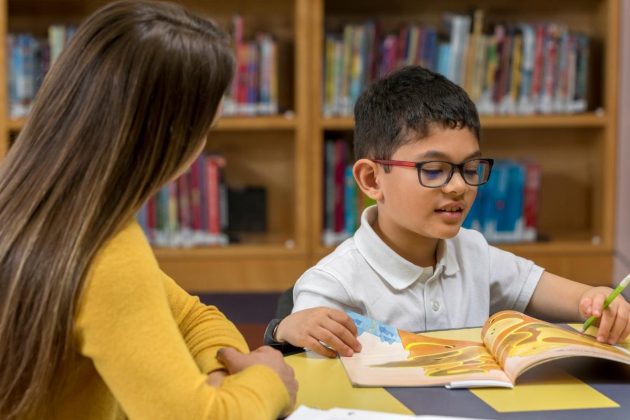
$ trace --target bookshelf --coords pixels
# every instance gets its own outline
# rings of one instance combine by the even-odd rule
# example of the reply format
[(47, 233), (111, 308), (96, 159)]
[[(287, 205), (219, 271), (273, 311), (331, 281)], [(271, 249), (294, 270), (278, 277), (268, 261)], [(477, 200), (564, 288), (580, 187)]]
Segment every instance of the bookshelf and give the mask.
[[(501, 248), (532, 259), (551, 272), (590, 284), (610, 284), (612, 277), (614, 242), (617, 106), (619, 2), (615, 0), (589, 1), (585, 0), (552, 2), (537, 0), (512, 5), (496, 0), (469, 1), (465, 0), (450, 0), (439, 2), (400, 0), (386, 2), (374, 0), (337, 2), (330, 0), (315, 0), (313, 4), (313, 56), (324, 57), (324, 38), (329, 31), (340, 33), (344, 24), (362, 24), (375, 16), (383, 32), (394, 32), (403, 23), (418, 22), (439, 27), (444, 12), (468, 13), (475, 8), (483, 9), (486, 20), (497, 22), (543, 21), (564, 24), (570, 28), (587, 34), (592, 41), (591, 65), (589, 69), (591, 92), (587, 111), (582, 113), (521, 116), (481, 116), (482, 148), (485, 155), (497, 158), (533, 157), (542, 167), (542, 184), (539, 197), (539, 230), (542, 240), (530, 243), (498, 244)], [(312, 67), (312, 80), (320, 82), (319, 86), (311, 88), (315, 99), (310, 110), (313, 123), (311, 149), (313, 176), (311, 180), (313, 202), (312, 225), (313, 263), (334, 249), (322, 244), (324, 192), (324, 139), (331, 135), (352, 140), (353, 119), (349, 117), (323, 116), (321, 94), (315, 94), (323, 91), (324, 68), (318, 60)]]
[[(241, 0), (237, 2), (181, 0), (180, 3), (197, 12), (214, 18), (225, 28), (229, 28), (233, 16), (237, 14), (243, 18), (244, 37), (249, 40), (259, 31), (272, 34), (278, 45), (278, 99), (280, 111), (278, 115), (262, 116), (231, 116), (221, 118), (207, 145), (207, 151), (219, 151), (228, 161), (225, 174), (228, 184), (264, 186), (267, 196), (267, 233), (245, 236), (238, 244), (222, 247), (192, 248), (156, 248), (156, 254), (162, 268), (185, 288), (194, 291), (233, 291), (280, 290), (290, 286), (308, 266), (307, 192), (304, 187), (307, 183), (308, 148), (307, 79), (307, 27), (303, 23), (307, 18), (308, 0), (276, 0), (261, 2), (254, 0)], [(0, 0), (0, 55), (5, 58), (7, 33), (27, 32), (44, 38), (51, 24), (77, 24), (87, 15), (109, 1), (103, 0)], [(7, 65), (0, 66), (0, 120), (0, 158), (6, 155), (12, 140), (25, 123), (24, 118), (12, 119), (8, 117)]]
[[(540, 202), (539, 227), (545, 241), (500, 246), (532, 259), (552, 272), (591, 284), (609, 283), (611, 279), (614, 243), (618, 60), (619, 0), (539, 0), (510, 4), (500, 0), (447, 0), (440, 2), (409, 0), (349, 0), (342, 2), (327, 0), (240, 0), (235, 2), (178, 0), (197, 12), (212, 16), (227, 27), (233, 14), (244, 16), (246, 37), (259, 30), (271, 33), (279, 44), (279, 98), (282, 111), (280, 115), (253, 117), (223, 117), (210, 139), (208, 150), (220, 150), (227, 160), (226, 177), (229, 184), (260, 183), (267, 189), (268, 233), (245, 237), (241, 243), (222, 247), (183, 249), (155, 249), (162, 267), (186, 289), (205, 292), (283, 290), (294, 282), (305, 269), (332, 250), (322, 245), (323, 211), (323, 146), (325, 135), (331, 131), (350, 138), (354, 122), (349, 117), (324, 117), (322, 113), (322, 64), (324, 36), (327, 30), (338, 29), (345, 23), (359, 23), (377, 15), (386, 32), (407, 21), (439, 24), (443, 12), (468, 12), (473, 6), (484, 9), (487, 19), (515, 22), (519, 20), (560, 22), (588, 34), (593, 41), (592, 97), (587, 112), (573, 115), (482, 116), (482, 148), (487, 156), (502, 157), (532, 156), (540, 162), (543, 172)], [(6, 57), (6, 33), (28, 31), (42, 36), (52, 23), (75, 23), (108, 0), (0, 0), (0, 57)], [(25, 120), (7, 118), (7, 65), (0, 65), (0, 116), (0, 158), (6, 155), (12, 138), (18, 133)]]

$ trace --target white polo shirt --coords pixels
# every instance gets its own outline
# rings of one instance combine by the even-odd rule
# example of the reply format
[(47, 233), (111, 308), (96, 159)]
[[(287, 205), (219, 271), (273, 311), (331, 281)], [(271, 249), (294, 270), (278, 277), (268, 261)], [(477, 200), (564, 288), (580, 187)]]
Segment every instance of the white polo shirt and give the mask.
[(479, 326), (493, 313), (503, 309), (525, 310), (544, 270), (530, 261), (489, 245), (479, 232), (462, 228), (454, 238), (439, 241), (436, 267), (420, 267), (406, 260), (385, 244), (372, 228), (377, 214), (376, 205), (363, 211), (360, 227), (353, 237), (340, 244), (334, 251), (308, 270), (298, 280), (293, 291), (294, 303), (293, 311), (322, 306), (354, 311), (404, 330), (418, 331)]

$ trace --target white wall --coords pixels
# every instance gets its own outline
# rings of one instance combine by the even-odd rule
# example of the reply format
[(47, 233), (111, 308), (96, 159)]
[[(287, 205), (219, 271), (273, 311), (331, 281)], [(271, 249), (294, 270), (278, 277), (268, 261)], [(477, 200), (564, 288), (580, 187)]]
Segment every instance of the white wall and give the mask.
[[(621, 10), (620, 71), (619, 102), (618, 111), (619, 119), (617, 166), (618, 170), (617, 183), (616, 235), (615, 282), (620, 281), (626, 274), (630, 273), (630, 0), (621, 0)], [(626, 290), (625, 296), (630, 298), (630, 291)]]

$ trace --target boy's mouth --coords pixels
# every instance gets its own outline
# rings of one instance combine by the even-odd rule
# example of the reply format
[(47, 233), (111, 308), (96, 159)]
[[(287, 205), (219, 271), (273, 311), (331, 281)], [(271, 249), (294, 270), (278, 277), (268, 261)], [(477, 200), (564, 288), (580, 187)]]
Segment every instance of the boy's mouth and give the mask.
[(463, 218), (465, 206), (461, 204), (457, 203), (450, 203), (435, 210), (435, 211), (439, 218), (445, 223), (449, 225), (459, 225), (463, 222)]
[(450, 204), (437, 209), (436, 208), (436, 212), (456, 213), (460, 213), (464, 211), (464, 206), (459, 204)]

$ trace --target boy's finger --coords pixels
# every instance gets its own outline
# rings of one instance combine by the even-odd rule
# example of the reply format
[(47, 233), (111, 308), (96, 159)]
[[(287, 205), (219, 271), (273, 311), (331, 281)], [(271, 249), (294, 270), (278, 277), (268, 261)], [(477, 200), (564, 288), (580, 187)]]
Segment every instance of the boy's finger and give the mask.
[[(321, 344), (338, 353), (343, 356), (349, 357), (353, 355), (354, 352), (352, 348), (345, 343), (337, 334), (329, 330), (322, 328), (317, 331), (317, 337)], [(346, 329), (346, 335), (351, 336), (351, 335)]]
[(579, 304), (579, 309), (580, 313), (586, 317), (590, 316), (592, 313), (592, 299), (589, 297), (588, 297), (581, 299), (581, 300)]
[(614, 323), (615, 319), (615, 313), (609, 310), (606, 310), (601, 318), (597, 335), (597, 340), (601, 342), (606, 342), (610, 334), (610, 331)]
[(601, 317), (604, 309), (603, 307), (605, 298), (606, 297), (602, 294), (598, 294), (593, 298), (592, 303), (592, 314), (597, 317)]
[(354, 335), (357, 336), (357, 330), (356, 326), (351, 318), (344, 312), (337, 310), (332, 310), (328, 312), (329, 318), (344, 326), (348, 330)]
[(619, 310), (616, 315), (615, 322), (612, 326), (608, 339), (609, 344), (614, 344), (618, 342), (622, 336), (623, 333), (628, 324), (628, 315), (624, 310)]
[(335, 351), (330, 349), (317, 339), (310, 337), (304, 347), (306, 350), (310, 350), (314, 352), (329, 358), (334, 358), (338, 355)]
[(326, 325), (324, 327), (329, 331), (337, 338), (347, 346), (355, 352), (361, 352), (361, 345), (357, 338), (355, 333), (347, 329), (345, 325), (336, 322), (332, 320)]

